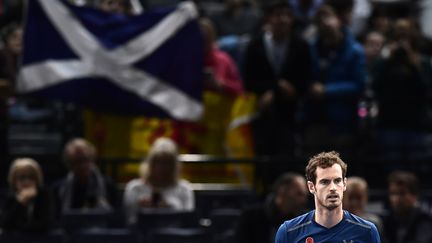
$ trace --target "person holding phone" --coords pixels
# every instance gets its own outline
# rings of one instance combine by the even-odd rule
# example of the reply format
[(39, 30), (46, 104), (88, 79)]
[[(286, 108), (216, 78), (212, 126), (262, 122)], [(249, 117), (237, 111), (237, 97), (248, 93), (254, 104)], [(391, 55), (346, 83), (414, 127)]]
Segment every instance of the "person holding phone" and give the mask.
[(166, 208), (178, 210), (184, 210), (186, 211), (195, 209), (195, 201), (193, 192), (189, 182), (180, 178), (180, 162), (178, 158), (177, 146), (170, 138), (158, 138), (153, 144), (146, 159), (141, 163), (140, 172), (140, 178), (130, 181), (126, 186), (124, 197), (124, 205), (128, 224), (133, 224), (136, 222), (138, 213), (141, 208)]

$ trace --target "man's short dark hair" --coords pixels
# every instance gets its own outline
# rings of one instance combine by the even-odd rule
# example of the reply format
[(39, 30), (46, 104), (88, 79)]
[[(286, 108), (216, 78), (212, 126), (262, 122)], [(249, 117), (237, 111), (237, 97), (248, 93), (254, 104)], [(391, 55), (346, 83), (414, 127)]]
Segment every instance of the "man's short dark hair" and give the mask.
[(327, 168), (331, 167), (335, 164), (339, 164), (341, 166), (343, 179), (344, 178), (346, 177), (347, 169), (347, 163), (343, 162), (338, 153), (334, 151), (329, 151), (331, 152), (323, 152), (318, 154), (314, 156), (310, 159), (306, 168), (306, 177), (307, 181), (312, 181), (315, 185), (316, 179), (316, 171), (318, 167), (323, 168)]
[(263, 9), (266, 16), (271, 15), (275, 10), (283, 8), (287, 8), (291, 10), (292, 10), (292, 8), (288, 1), (278, 0), (269, 0), (263, 5)]
[(399, 171), (393, 171), (388, 177), (388, 183), (389, 185), (393, 184), (399, 186), (404, 187), (413, 195), (418, 195), (419, 193), (419, 182), (417, 177), (411, 172), (397, 170)]

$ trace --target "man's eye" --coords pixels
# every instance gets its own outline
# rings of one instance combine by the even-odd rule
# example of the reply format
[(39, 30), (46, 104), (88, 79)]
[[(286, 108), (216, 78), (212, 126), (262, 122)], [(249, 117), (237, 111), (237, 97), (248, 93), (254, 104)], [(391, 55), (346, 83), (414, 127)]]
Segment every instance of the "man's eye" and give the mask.
[(321, 180), (320, 183), (324, 185), (330, 184), (329, 183), (329, 181), (327, 180)]
[(343, 179), (339, 178), (334, 180), (335, 184), (339, 184), (343, 181), (341, 180)]

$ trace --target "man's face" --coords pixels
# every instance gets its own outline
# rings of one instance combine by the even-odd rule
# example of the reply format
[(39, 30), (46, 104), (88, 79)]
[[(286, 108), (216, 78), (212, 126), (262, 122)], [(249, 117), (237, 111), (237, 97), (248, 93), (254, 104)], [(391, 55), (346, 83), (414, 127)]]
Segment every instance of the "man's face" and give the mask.
[(333, 210), (334, 209), (342, 206), (343, 193), (346, 189), (346, 178), (343, 178), (342, 169), (339, 164), (334, 164), (333, 166), (326, 168), (322, 168), (318, 167), (316, 171), (316, 180), (315, 184), (309, 180), (308, 183), (309, 191), (314, 194), (315, 201), (316, 207), (323, 207), (329, 210)]
[(307, 189), (305, 180), (301, 177), (297, 177), (291, 185), (283, 185), (278, 189), (276, 197), (275, 202), (280, 211), (284, 214), (295, 214), (299, 213), (306, 207), (307, 199)]
[(336, 14), (335, 14), (331, 12), (327, 12), (329, 13), (324, 13), (320, 16), (318, 24), (318, 29), (320, 33), (323, 37), (331, 38), (335, 36), (340, 31), (341, 27), (341, 23)]
[(402, 185), (394, 184), (396, 183), (391, 183), (389, 186), (389, 198), (391, 206), (394, 211), (402, 213), (407, 211), (413, 208), (415, 205), (417, 201), (417, 196), (409, 192), (408, 188)]
[(365, 41), (364, 45), (365, 55), (369, 58), (374, 58), (379, 57), (380, 54), (385, 42), (385, 39), (383, 35), (377, 32), (373, 32), (369, 34), (368, 34)]
[(279, 36), (287, 34), (290, 30), (292, 25), (293, 19), (293, 15), (290, 9), (285, 7), (283, 7), (279, 9), (272, 10), (272, 12), (269, 16), (269, 24), (270, 24), (273, 35)]

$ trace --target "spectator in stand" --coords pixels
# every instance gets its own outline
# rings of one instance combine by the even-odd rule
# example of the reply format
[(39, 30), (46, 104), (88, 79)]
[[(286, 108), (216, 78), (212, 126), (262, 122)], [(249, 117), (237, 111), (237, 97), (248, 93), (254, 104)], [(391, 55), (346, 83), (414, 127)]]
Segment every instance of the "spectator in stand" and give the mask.
[(388, 178), (388, 186), (389, 200), (391, 208), (390, 214), (384, 218), (384, 233), (388, 241), (388, 242), (403, 243), (428, 243), (432, 242), (432, 219), (429, 213), (421, 208), (419, 204), (419, 197), (420, 191), (418, 178), (413, 173), (405, 171), (393, 171)]
[(217, 92), (234, 96), (241, 94), (243, 91), (243, 85), (236, 65), (229, 55), (219, 49), (216, 42), (216, 33), (212, 22), (208, 19), (200, 19), (200, 24), (204, 39), (205, 55), (204, 62), (205, 60), (205, 85), (207, 89)]
[(109, 210), (118, 205), (117, 194), (117, 190), (113, 182), (109, 179), (101, 174), (96, 164), (96, 149), (91, 143), (84, 139), (80, 138), (76, 138), (68, 142), (64, 149), (64, 160), (69, 170), (68, 175), (53, 187), (57, 197), (57, 204), (60, 213), (72, 209), (88, 209)]
[(205, 17), (199, 20), (204, 43), (204, 87), (205, 91), (203, 95), (204, 111), (201, 121), (202, 129), (205, 129), (206, 135), (201, 138), (200, 145), (202, 145), (202, 153), (221, 154), (226, 154), (226, 149), (221, 141), (225, 141), (226, 137), (226, 130), (229, 124), (232, 110), (232, 106), (238, 96), (243, 93), (243, 83), (236, 64), (233, 60), (227, 53), (220, 49), (216, 39), (216, 35), (214, 27), (211, 21)]
[(274, 237), (278, 228), (285, 220), (289, 220), (306, 212), (306, 208), (308, 196), (308, 191), (304, 177), (296, 173), (285, 173), (276, 179), (271, 194), (268, 195), (264, 205), (259, 205), (253, 206), (247, 209), (242, 213), (237, 229), (236, 235), (238, 243), (267, 243), (274, 242)]
[(386, 40), (385, 36), (379, 32), (375, 31), (370, 31), (372, 32), (367, 33), (363, 44), (365, 53), (366, 61), (368, 69), (368, 74), (371, 74), (376, 66), (378, 61), (382, 58), (382, 53)]
[(344, 193), (343, 202), (343, 208), (351, 213), (356, 215), (375, 224), (379, 232), (382, 233), (383, 228), (382, 221), (380, 217), (374, 214), (368, 212), (367, 213), (365, 209), (368, 203), (368, 185), (365, 179), (358, 177), (353, 176), (347, 178), (347, 188)]
[(44, 189), (43, 184), (43, 174), (39, 165), (35, 160), (28, 158), (22, 158), (14, 160), (9, 170), (8, 180), (10, 187), (10, 193), (1, 208), (0, 217), (0, 226), (4, 231), (4, 233), (16, 233), (20, 234), (37, 233), (42, 233), (46, 232), (53, 226), (54, 214), (53, 199), (48, 190)]
[(343, 23), (346, 22), (347, 14), (343, 11), (339, 9), (339, 17), (333, 8), (328, 5), (322, 5), (318, 11), (316, 17), (316, 22), (318, 33), (316, 39), (312, 41), (311, 46), (314, 81), (309, 86), (308, 95), (308, 99), (305, 106), (304, 124), (306, 125), (304, 140), (306, 146), (318, 150), (324, 149), (328, 146), (335, 147), (342, 149), (349, 147), (353, 142), (353, 135), (357, 127), (357, 104), (360, 97), (363, 93), (366, 82), (366, 72), (367, 72), (363, 48), (353, 37), (350, 32)]
[(258, 95), (258, 118), (252, 123), (256, 154), (264, 155), (292, 154), (294, 145), (294, 135), (296, 120), (297, 103), (304, 93), (306, 85), (310, 82), (311, 65), (309, 48), (306, 42), (296, 35), (293, 31), (292, 26), (294, 18), (290, 5), (285, 1), (272, 1), (266, 4), (264, 32), (247, 46), (244, 62), (244, 77), (246, 89)]
[(178, 159), (178, 153), (176, 144), (171, 139), (165, 138), (158, 138), (153, 144), (145, 161), (142, 162), (140, 169), (141, 178), (135, 179), (129, 182), (126, 186), (124, 197), (124, 205), (128, 224), (136, 223), (138, 211), (142, 208), (167, 208), (179, 210), (194, 210), (195, 206), (195, 201), (193, 192), (189, 183), (185, 180), (180, 179), (180, 169), (181, 165)]
[(4, 46), (0, 51), (0, 96), (9, 96), (14, 95), (15, 91), (15, 85), (18, 69), (18, 64), (19, 60), (22, 50), (23, 30), (21, 25), (17, 23), (11, 23), (3, 28), (1, 32)]
[(381, 61), (377, 66), (373, 75), (373, 89), (380, 106), (380, 110), (378, 118), (378, 126), (383, 129), (391, 129), (411, 131), (427, 131), (430, 127), (430, 122), (428, 102), (432, 80), (432, 67), (428, 56), (423, 55), (419, 50), (415, 42), (414, 26), (411, 25), (409, 19), (400, 19), (395, 22), (394, 38), (387, 46), (389, 52), (388, 57)]

